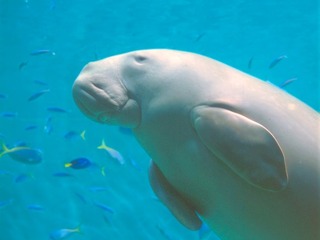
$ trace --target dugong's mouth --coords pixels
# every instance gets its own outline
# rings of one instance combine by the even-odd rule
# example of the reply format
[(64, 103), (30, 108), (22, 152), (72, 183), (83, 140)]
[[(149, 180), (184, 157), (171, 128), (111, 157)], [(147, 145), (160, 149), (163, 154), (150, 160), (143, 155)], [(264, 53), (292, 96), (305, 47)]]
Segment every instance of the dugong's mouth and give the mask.
[(128, 96), (128, 92), (111, 63), (105, 60), (101, 60), (99, 61), (90, 63), (86, 65), (74, 83), (73, 88), (73, 98), (80, 110), (89, 118), (100, 123), (130, 127), (137, 127), (140, 122), (140, 108), (137, 102)]
[(76, 81), (73, 87), (73, 96), (76, 103), (80, 109), (85, 115), (94, 120), (103, 123), (107, 123), (111, 124), (110, 122), (113, 116), (117, 115), (128, 100), (128, 97), (125, 95), (120, 96), (119, 94), (115, 97), (113, 93), (102, 88), (96, 84), (88, 82), (85, 83)]

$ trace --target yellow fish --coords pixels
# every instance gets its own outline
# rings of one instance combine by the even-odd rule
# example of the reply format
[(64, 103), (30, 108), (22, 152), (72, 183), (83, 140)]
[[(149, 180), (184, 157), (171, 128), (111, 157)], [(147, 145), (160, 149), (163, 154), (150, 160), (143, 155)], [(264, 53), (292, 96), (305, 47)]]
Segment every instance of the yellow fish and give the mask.
[(80, 233), (80, 227), (76, 227), (78, 228), (70, 229), (59, 229), (54, 231), (50, 233), (50, 239), (54, 240), (58, 240), (63, 239), (69, 236), (74, 233)]
[(2, 152), (0, 152), (0, 158), (7, 154), (13, 159), (17, 161), (21, 162), (25, 164), (37, 164), (42, 162), (42, 151), (39, 149), (30, 148), (23, 143), (15, 144), (12, 148), (8, 148), (3, 142), (2, 145)]
[(83, 139), (81, 140), (86, 140), (85, 133), (86, 135), (86, 130), (83, 130), (80, 135), (80, 137)]
[(98, 146), (97, 149), (102, 149), (107, 151), (111, 157), (115, 159), (122, 165), (125, 163), (123, 156), (116, 150), (106, 145), (104, 139), (102, 139), (102, 141), (101, 145)]
[(3, 150), (0, 154), (0, 158), (4, 156), (6, 154), (7, 154), (23, 150), (28, 150), (32, 149), (30, 147), (22, 146), (17, 146), (10, 149), (3, 143), (2, 144), (2, 150)]

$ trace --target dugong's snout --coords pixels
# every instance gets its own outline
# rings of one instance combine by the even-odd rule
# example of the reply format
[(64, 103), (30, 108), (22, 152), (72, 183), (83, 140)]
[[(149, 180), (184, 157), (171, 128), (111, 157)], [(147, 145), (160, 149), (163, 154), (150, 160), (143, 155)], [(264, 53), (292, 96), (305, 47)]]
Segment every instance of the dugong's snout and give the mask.
[[(80, 73), (73, 85), (73, 97), (75, 102), (79, 108), (85, 115), (91, 119), (101, 123), (122, 125), (129, 127), (137, 126), (140, 119), (140, 112), (137, 103), (128, 97), (127, 91), (115, 72), (115, 70), (104, 60), (101, 61), (93, 62), (86, 65)], [(130, 111), (130, 115), (126, 114)]]

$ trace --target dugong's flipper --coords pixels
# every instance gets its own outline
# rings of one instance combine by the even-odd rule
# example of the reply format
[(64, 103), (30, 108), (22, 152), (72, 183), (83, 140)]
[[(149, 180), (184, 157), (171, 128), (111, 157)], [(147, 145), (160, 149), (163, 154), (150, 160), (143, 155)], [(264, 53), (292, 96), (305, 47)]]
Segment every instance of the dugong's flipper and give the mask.
[(172, 213), (180, 222), (188, 228), (192, 230), (198, 230), (201, 226), (202, 222), (196, 213), (193, 207), (173, 188), (163, 175), (158, 167), (152, 162), (151, 163), (149, 173), (150, 183), (152, 188), (156, 195), (160, 200)]
[(191, 116), (193, 125), (199, 137), (212, 153), (226, 164), (240, 176), (253, 185), (271, 191), (278, 191), (284, 189), (288, 183), (288, 179), (285, 164), (284, 155), (277, 141), (270, 131), (260, 124), (240, 114), (221, 108), (206, 106), (199, 106), (194, 109)]

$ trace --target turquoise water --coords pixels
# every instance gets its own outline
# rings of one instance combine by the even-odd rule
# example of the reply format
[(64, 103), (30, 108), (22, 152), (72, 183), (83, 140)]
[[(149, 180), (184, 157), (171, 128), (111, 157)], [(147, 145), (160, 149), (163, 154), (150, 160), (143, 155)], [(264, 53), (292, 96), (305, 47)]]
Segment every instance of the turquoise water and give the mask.
[[(5, 154), (0, 159), (0, 240), (49, 239), (52, 232), (58, 229), (81, 227), (81, 233), (70, 234), (69, 239), (89, 240), (102, 239), (157, 239), (162, 240), (199, 239), (199, 234), (185, 229), (154, 196), (149, 186), (147, 172), (150, 159), (130, 134), (116, 127), (99, 125), (85, 118), (74, 104), (71, 93), (71, 86), (82, 67), (89, 61), (132, 50), (151, 48), (169, 48), (195, 52), (214, 58), (276, 85), (292, 78), (297, 79), (283, 89), (319, 111), (319, 16), (317, 0), (279, 0), (267, 1), (245, 0), (219, 1), (212, 0), (140, 1), (128, 0), (118, 1), (98, 0), (94, 1), (64, 0), (0, 0), (0, 139), (11, 149), (16, 142), (23, 141), (29, 148), (41, 150), (42, 162), (32, 165), (22, 163)], [(92, 163), (90, 167), (82, 169), (65, 168), (64, 164), (80, 157), (87, 157)], [(103, 139), (111, 147), (120, 152), (124, 158), (124, 165), (111, 157), (105, 150), (97, 149)], [(276, 58), (284, 55), (288, 56), (270, 70), (269, 65)], [(85, 131), (85, 140), (79, 135)], [(212, 234), (207, 239), (217, 239)]]

